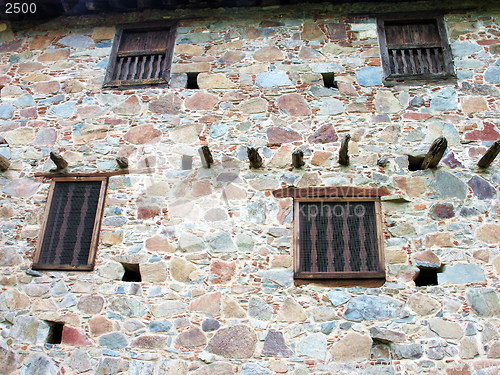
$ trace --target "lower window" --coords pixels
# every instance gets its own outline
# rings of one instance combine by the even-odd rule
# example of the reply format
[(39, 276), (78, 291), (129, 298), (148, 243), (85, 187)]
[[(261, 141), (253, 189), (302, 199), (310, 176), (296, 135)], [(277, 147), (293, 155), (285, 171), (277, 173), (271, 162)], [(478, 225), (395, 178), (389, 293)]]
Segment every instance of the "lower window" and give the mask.
[(92, 270), (94, 265), (107, 182), (107, 178), (79, 178), (62, 178), (54, 179), (51, 183), (41, 236), (34, 257), (32, 269), (69, 270)]
[(383, 252), (382, 223), (380, 201), (336, 199), (315, 200), (307, 199), (295, 199), (295, 278), (306, 278), (342, 279), (351, 278), (385, 278)]

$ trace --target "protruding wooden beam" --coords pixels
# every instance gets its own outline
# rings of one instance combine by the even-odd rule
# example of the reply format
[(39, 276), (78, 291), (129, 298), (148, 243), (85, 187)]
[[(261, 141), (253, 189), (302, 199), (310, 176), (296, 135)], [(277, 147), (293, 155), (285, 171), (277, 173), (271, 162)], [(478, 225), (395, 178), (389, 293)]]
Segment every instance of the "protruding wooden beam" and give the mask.
[(263, 161), (257, 150), (257, 149), (249, 147), (248, 149), (247, 147), (247, 152), (248, 158), (250, 162), (250, 168), (253, 169), (257, 169), (262, 167), (263, 165)]
[(199, 150), (203, 167), (208, 168), (214, 163), (212, 155), (210, 150), (208, 146), (207, 145), (203, 145)]
[(298, 169), (303, 167), (305, 164), (305, 162), (303, 160), (303, 158), (304, 154), (302, 150), (295, 150), (292, 154), (292, 163), (293, 167)]
[(496, 140), (493, 144), (487, 151), (479, 161), (477, 164), (480, 168), (488, 168), (500, 152), (500, 140)]
[(0, 170), (2, 171), (6, 171), (10, 166), (11, 165), (11, 161), (2, 155), (0, 155)]
[(67, 168), (68, 164), (68, 162), (60, 155), (56, 153), (52, 152), (50, 154), (50, 158), (54, 163), (55, 164), (57, 169), (60, 170)]
[(346, 166), (350, 165), (349, 164), (348, 145), (351, 138), (350, 134), (346, 134), (341, 142), (341, 144), (339, 152), (339, 164)]
[(125, 157), (116, 157), (116, 159), (115, 159), (119, 167), (119, 168), (123, 169), (127, 169), (129, 167), (129, 163), (127, 158)]
[(444, 154), (446, 150), (447, 146), (447, 141), (445, 137), (438, 137), (432, 144), (429, 149), (429, 150), (425, 156), (420, 169), (423, 170), (428, 169), (432, 169), (436, 168)]

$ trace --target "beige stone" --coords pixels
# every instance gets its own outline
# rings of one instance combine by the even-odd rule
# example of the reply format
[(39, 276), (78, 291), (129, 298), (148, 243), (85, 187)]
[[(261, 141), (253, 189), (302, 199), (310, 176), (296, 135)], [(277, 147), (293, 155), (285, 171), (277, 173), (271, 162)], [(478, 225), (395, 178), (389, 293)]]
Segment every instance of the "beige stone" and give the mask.
[(491, 223), (487, 223), (482, 225), (483, 226), (478, 227), (475, 234), (477, 239), (486, 243), (491, 244), (496, 244), (500, 243), (500, 235), (499, 237), (500, 229), (500, 224)]
[(453, 245), (451, 241), (451, 237), (450, 233), (432, 233), (426, 236), (425, 247), (429, 248), (433, 246), (442, 247), (452, 247)]
[(349, 332), (347, 335), (332, 345), (332, 354), (335, 361), (342, 362), (347, 362), (365, 360), (369, 359), (372, 345), (372, 340), (370, 336), (354, 332)]
[(399, 188), (405, 192), (409, 197), (417, 197), (421, 195), (425, 192), (426, 188), (426, 181), (424, 177), (415, 176), (413, 177), (406, 177), (398, 176), (393, 178)]
[(221, 308), (221, 294), (222, 293), (218, 292), (211, 293), (205, 294), (192, 300), (189, 307), (190, 311), (197, 311), (206, 313), (213, 316), (217, 316), (220, 312)]
[(327, 165), (329, 161), (333, 154), (332, 152), (324, 151), (315, 151), (312, 158), (311, 163), (312, 164), (316, 166), (318, 166)]
[(170, 263), (170, 271), (172, 278), (180, 282), (186, 282), (190, 280), (190, 274), (196, 270), (196, 266), (192, 263), (187, 261), (182, 258), (174, 257)]
[(199, 45), (181, 44), (176, 44), (174, 52), (175, 57), (176, 56), (182, 55), (189, 56), (200, 56), (204, 54), (204, 47)]
[(10, 145), (19, 145), (28, 144), (33, 141), (35, 136), (35, 132), (33, 128), (29, 127), (20, 127), (9, 132), (5, 133), (4, 137)]
[(110, 246), (117, 245), (123, 242), (123, 232), (119, 231), (103, 231), (100, 238), (101, 239), (101, 243), (106, 246)]
[(268, 167), (283, 168), (290, 167), (292, 159), (292, 153), (296, 146), (289, 144), (283, 145), (276, 151), (268, 165), (270, 166)]
[(99, 27), (95, 28), (92, 34), (92, 38), (97, 41), (104, 40), (109, 40), (114, 38), (116, 30), (114, 26), (109, 26), (111, 27)]
[(460, 341), (459, 346), (459, 354), (462, 359), (472, 359), (478, 355), (479, 355), (478, 347), (476, 341), (474, 337), (465, 337)]
[(385, 249), (385, 258), (388, 263), (393, 264), (402, 263), (406, 263), (408, 258), (407, 253), (405, 250), (391, 250), (387, 249), (386, 251)]
[(272, 268), (289, 268), (293, 265), (293, 260), (292, 256), (288, 255), (275, 255), (272, 260), (271, 265)]
[(305, 23), (304, 21), (303, 28), (301, 38), (303, 40), (309, 41), (312, 40), (320, 40), (322, 41), (326, 39), (326, 37), (324, 33), (317, 23), (313, 22), (306, 21)]
[(498, 276), (499, 274), (500, 276), (500, 254), (493, 259), (493, 265), (495, 270)]
[(142, 282), (164, 282), (167, 278), (167, 265), (162, 262), (157, 262), (155, 263), (146, 263), (140, 264), (140, 270)]
[(259, 98), (254, 98), (247, 100), (243, 102), (239, 105), (239, 109), (244, 113), (248, 114), (265, 113), (267, 109), (267, 102), (265, 99), (258, 97)]
[(430, 296), (419, 292), (410, 296), (408, 302), (409, 307), (415, 312), (419, 315), (429, 315), (434, 313), (438, 311), (441, 307), (440, 303)]
[(199, 89), (230, 89), (236, 86), (229, 78), (227, 78), (225, 74), (221, 73), (200, 73), (197, 78)]
[(166, 252), (171, 253), (176, 251), (176, 248), (172, 245), (170, 243), (166, 237), (160, 235), (156, 235), (152, 237), (147, 239), (145, 243), (147, 249), (153, 251)]
[(277, 319), (278, 321), (295, 322), (301, 322), (307, 319), (306, 313), (303, 307), (291, 297), (286, 297), (278, 312)]
[(246, 317), (246, 313), (244, 309), (239, 305), (239, 303), (232, 298), (228, 296), (225, 296), (223, 300), (222, 313), (225, 318), (242, 318)]
[(284, 59), (284, 55), (283, 54), (277, 47), (273, 46), (268, 46), (270, 47), (265, 47), (258, 50), (253, 55), (254, 59), (260, 62), (270, 62), (279, 61)]
[(185, 64), (177, 63), (172, 65), (172, 73), (179, 73), (200, 72), (206, 72), (210, 71), (210, 63), (206, 62), (195, 62), (191, 63), (183, 63)]
[(464, 332), (463, 328), (459, 323), (443, 319), (444, 318), (433, 318), (429, 320), (429, 326), (431, 330), (443, 338), (450, 339), (459, 339), (463, 336)]
[(466, 96), (462, 98), (461, 97), (462, 110), (466, 113), (471, 113), (487, 111), (488, 109), (488, 105), (485, 98), (480, 96)]

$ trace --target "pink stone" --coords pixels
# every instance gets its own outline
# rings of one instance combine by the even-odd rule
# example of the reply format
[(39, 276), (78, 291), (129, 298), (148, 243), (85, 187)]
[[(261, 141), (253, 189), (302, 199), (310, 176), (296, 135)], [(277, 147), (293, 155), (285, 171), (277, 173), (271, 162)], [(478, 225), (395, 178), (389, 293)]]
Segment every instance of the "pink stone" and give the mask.
[(78, 107), (77, 110), (79, 116), (83, 119), (89, 119), (97, 117), (101, 115), (104, 111), (100, 106), (92, 105), (94, 106), (88, 106)]
[(267, 131), (268, 142), (271, 144), (277, 144), (288, 143), (302, 140), (302, 136), (298, 132), (278, 127), (270, 127)]
[(36, 193), (40, 187), (41, 183), (26, 177), (14, 179), (4, 187), (3, 192), (6, 194), (18, 197), (25, 198), (29, 197)]
[(205, 336), (203, 332), (197, 327), (192, 327), (187, 330), (181, 333), (177, 336), (175, 343), (176, 345), (184, 347), (195, 347), (204, 346), (207, 341)]
[(70, 54), (70, 50), (68, 49), (56, 49), (58, 50), (43, 53), (43, 54), (38, 57), (38, 61), (45, 62), (51, 62), (63, 60), (69, 59), (68, 58)]
[(210, 272), (215, 276), (211, 280), (213, 284), (218, 284), (228, 282), (233, 276), (235, 272), (236, 268), (236, 264), (233, 262), (229, 263), (221, 261), (215, 260), (217, 261), (212, 262), (210, 266)]
[(148, 349), (164, 349), (167, 344), (168, 338), (162, 335), (142, 335), (132, 340), (130, 345), (133, 347), (136, 347)]
[(45, 94), (57, 93), (58, 92), (60, 88), (60, 84), (56, 81), (48, 81), (46, 82), (39, 82), (34, 85), (34, 90), (36, 93)]
[(166, 114), (175, 115), (179, 113), (181, 109), (182, 101), (179, 97), (172, 93), (161, 97), (156, 100), (152, 101), (149, 105), (149, 111), (160, 114)]
[(266, 47), (262, 48), (255, 52), (253, 56), (255, 60), (262, 62), (270, 62), (274, 61), (283, 60), (284, 56), (282, 52), (276, 47), (274, 46), (270, 46), (272, 47)]
[(92, 345), (92, 343), (84, 332), (76, 328), (71, 327), (64, 325), (62, 332), (62, 338), (61, 343), (67, 345), (79, 346)]
[(212, 192), (211, 185), (210, 181), (198, 181), (193, 183), (192, 188), (192, 196), (197, 197), (211, 194)]
[(480, 96), (467, 96), (462, 98), (461, 99), (462, 108), (465, 114), (466, 113), (470, 113), (486, 111), (488, 110), (488, 105), (484, 97)]
[[(28, 62), (24, 63), (19, 63), (18, 73), (29, 73), (37, 71), (39, 71), (45, 67), (43, 64), (36, 62)], [(53, 82), (55, 81), (50, 81)]]
[(333, 154), (332, 152), (324, 151), (315, 151), (312, 158), (311, 163), (312, 164), (316, 166), (318, 166), (322, 165), (331, 158)]
[(38, 117), (37, 108), (35, 107), (30, 107), (28, 108), (24, 108), (20, 110), (20, 117), (25, 118), (36, 118)]
[(313, 135), (308, 138), (309, 142), (314, 144), (321, 143), (330, 143), (334, 142), (338, 140), (338, 137), (336, 132), (332, 125), (328, 124), (324, 124), (326, 125), (322, 125), (319, 129), (315, 131)]
[(306, 116), (311, 114), (311, 111), (305, 99), (299, 94), (285, 94), (280, 97), (277, 102), (279, 108), (287, 114), (294, 116)]
[(484, 122), (484, 128), (481, 130), (477, 130), (471, 131), (465, 134), (465, 139), (468, 140), (492, 141), (495, 141), (500, 138), (500, 134), (495, 127), (493, 123), (488, 122)]
[(148, 250), (164, 252), (175, 252), (175, 249), (176, 250), (174, 246), (170, 244), (166, 237), (164, 237), (160, 235), (156, 235), (152, 237), (147, 239), (145, 243), (146, 247)]
[(234, 64), (239, 62), (245, 58), (245, 53), (240, 51), (228, 51), (221, 57), (222, 58), (218, 61), (223, 64)]
[(115, 106), (114, 112), (119, 115), (131, 116), (139, 114), (141, 110), (141, 106), (138, 98), (134, 95), (132, 95), (116, 107)]
[(92, 335), (97, 336), (113, 331), (113, 322), (107, 319), (106, 317), (102, 316), (96, 316), (90, 319), (89, 320), (89, 327), (92, 334)]
[(158, 206), (140, 206), (142, 207), (138, 207), (138, 216), (137, 214), (138, 219), (147, 219), (152, 218), (161, 214), (161, 208)]
[(87, 295), (89, 296), (85, 296), (81, 297), (77, 305), (77, 308), (81, 311), (88, 314), (97, 314), (102, 310), (104, 303), (104, 299), (102, 296), (94, 295)]
[(442, 247), (452, 247), (453, 245), (451, 241), (451, 238), (450, 233), (432, 233), (426, 236), (425, 247), (429, 248), (433, 246)]
[(217, 104), (218, 104), (219, 100), (217, 96), (201, 92), (198, 92), (185, 100), (186, 109), (193, 110), (207, 110), (214, 109)]
[(205, 294), (191, 301), (190, 308), (189, 306), (190, 311), (197, 311), (206, 313), (210, 315), (215, 316), (220, 313), (221, 305), (221, 294), (222, 293), (218, 292), (211, 293)]
[(124, 140), (133, 144), (153, 144), (159, 142), (162, 134), (160, 130), (155, 128), (151, 125), (139, 125), (141, 126), (136, 126), (130, 129), (124, 136)]
[(37, 133), (34, 142), (36, 145), (43, 146), (50, 146), (54, 144), (55, 144), (58, 135), (56, 130), (52, 128), (47, 128), (43, 129), (40, 129)]

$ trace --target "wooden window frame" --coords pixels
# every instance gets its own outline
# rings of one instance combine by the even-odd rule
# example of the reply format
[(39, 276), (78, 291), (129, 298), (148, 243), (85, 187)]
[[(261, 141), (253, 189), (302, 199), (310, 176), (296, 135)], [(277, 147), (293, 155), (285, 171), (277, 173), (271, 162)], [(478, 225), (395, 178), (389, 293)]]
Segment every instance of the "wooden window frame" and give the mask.
[[(85, 271), (90, 271), (94, 269), (97, 249), (99, 243), (100, 229), (103, 216), (107, 189), (108, 185), (108, 177), (56, 177), (52, 178), (44, 214), (43, 222), (38, 241), (33, 258), (32, 269), (40, 270)], [(57, 182), (76, 182), (79, 181), (101, 181), (101, 184), (95, 217), (87, 264), (74, 266), (72, 265), (39, 264), (43, 242), (47, 228), (47, 223), (52, 205), (55, 186)]]
[[(139, 87), (149, 85), (169, 84), (175, 43), (177, 21), (171, 20), (167, 21), (161, 21), (145, 22), (126, 24), (122, 24), (117, 26), (104, 81), (103, 87), (112, 87), (116, 88), (123, 87), (127, 88), (134, 87)], [(155, 79), (113, 80), (122, 37), (125, 31), (155, 31), (165, 29), (168, 40), (168, 44), (165, 53), (166, 64), (161, 79)]]
[[(294, 258), (294, 279), (328, 279), (332, 280), (347, 279), (385, 279), (384, 241), (384, 233), (381, 202), (380, 198), (366, 197), (343, 197), (335, 198), (330, 197), (326, 198), (298, 198), (294, 199), (294, 220), (293, 235)], [(351, 272), (323, 272), (319, 273), (313, 272), (301, 272), (300, 261), (300, 217), (299, 212), (300, 204), (304, 202), (373, 202), (375, 210), (375, 227), (377, 239), (378, 251), (378, 258), (379, 260), (378, 267), (382, 272), (375, 271)]]
[[(442, 14), (402, 14), (381, 16), (377, 17), (377, 27), (379, 39), (380, 50), (382, 65), (384, 73), (384, 84), (393, 84), (399, 81), (428, 81), (449, 79), (455, 77), (453, 59)], [(441, 46), (443, 53), (445, 73), (429, 73), (407, 74), (401, 74), (395, 75), (391, 73), (387, 40), (386, 41), (385, 22), (394, 22), (431, 21), (436, 21)]]

